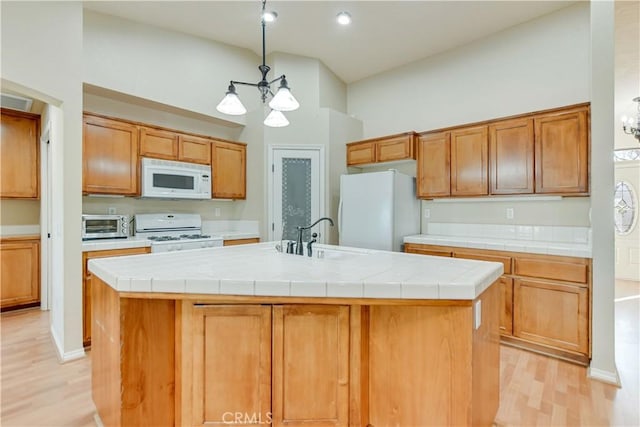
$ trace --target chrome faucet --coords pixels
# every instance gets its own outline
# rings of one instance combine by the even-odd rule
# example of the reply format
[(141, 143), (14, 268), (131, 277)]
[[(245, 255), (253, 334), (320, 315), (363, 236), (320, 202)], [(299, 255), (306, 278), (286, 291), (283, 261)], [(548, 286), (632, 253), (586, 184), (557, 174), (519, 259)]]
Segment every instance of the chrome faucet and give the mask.
[(332, 219), (328, 217), (322, 217), (316, 221), (312, 224), (307, 226), (296, 226), (298, 232), (296, 246), (296, 255), (304, 255), (304, 250), (302, 240), (302, 234), (304, 230), (310, 229), (316, 225), (320, 222), (324, 220), (329, 221), (330, 225), (334, 227), (334, 223)]

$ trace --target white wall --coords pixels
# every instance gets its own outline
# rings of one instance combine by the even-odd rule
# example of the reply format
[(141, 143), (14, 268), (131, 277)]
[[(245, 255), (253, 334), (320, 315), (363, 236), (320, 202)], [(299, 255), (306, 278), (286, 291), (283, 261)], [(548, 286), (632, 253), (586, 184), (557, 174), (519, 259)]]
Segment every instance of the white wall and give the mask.
[(364, 121), (364, 137), (368, 138), (413, 130), (418, 132), (589, 101), (589, 3), (581, 3), (506, 30), (464, 46), (355, 83), (348, 86), (348, 113)]
[(52, 331), (60, 355), (65, 361), (82, 355), (81, 292), (81, 243), (80, 229), (81, 207), (81, 169), (82, 57), (82, 4), (78, 2), (3, 2), (1, 22), (1, 70), (3, 86), (59, 107), (56, 114), (51, 114), (53, 122), (52, 154), (54, 158), (53, 204), (54, 228), (52, 235), (54, 252), (53, 256), (56, 260), (53, 278)]

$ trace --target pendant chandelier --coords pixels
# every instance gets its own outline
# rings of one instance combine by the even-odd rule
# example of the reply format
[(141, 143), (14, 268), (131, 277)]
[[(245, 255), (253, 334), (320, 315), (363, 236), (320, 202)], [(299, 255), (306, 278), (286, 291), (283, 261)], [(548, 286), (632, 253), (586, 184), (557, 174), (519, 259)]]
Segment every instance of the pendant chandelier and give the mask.
[[(264, 125), (272, 127), (280, 127), (287, 126), (289, 123), (283, 112), (293, 111), (299, 108), (299, 103), (292, 94), (288, 86), (286, 78), (284, 74), (270, 81), (266, 79), (271, 68), (265, 64), (265, 32), (266, 22), (272, 22), (278, 15), (274, 12), (268, 12), (265, 10), (266, 0), (262, 0), (262, 6), (261, 22), (262, 30), (262, 64), (258, 68), (262, 76), (261, 80), (257, 83), (251, 83), (231, 80), (225, 96), (217, 106), (216, 109), (222, 113), (232, 115), (242, 115), (246, 113), (246, 109), (240, 100), (236, 91), (236, 85), (242, 85), (256, 87), (260, 93), (263, 105), (270, 96), (271, 98), (268, 104), (271, 110), (264, 121)], [(279, 86), (275, 95), (271, 89), (271, 85), (279, 81)]]
[(637, 117), (633, 118), (634, 117), (630, 117), (622, 116), (622, 122), (623, 130), (625, 133), (634, 136), (640, 143), (640, 97), (637, 97), (632, 100), (638, 103), (637, 113)]

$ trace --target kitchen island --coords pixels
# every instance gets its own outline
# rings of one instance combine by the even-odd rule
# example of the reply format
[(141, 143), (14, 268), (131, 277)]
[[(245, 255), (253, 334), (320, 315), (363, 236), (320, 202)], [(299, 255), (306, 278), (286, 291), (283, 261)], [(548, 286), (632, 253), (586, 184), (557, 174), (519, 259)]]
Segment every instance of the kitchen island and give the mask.
[(499, 293), (495, 283), (502, 273), (502, 264), (330, 246), (316, 245), (313, 258), (276, 252), (274, 242), (251, 245), (91, 260), (93, 302), (92, 391), (98, 414), (105, 426), (130, 425), (201, 425), (208, 424), (340, 426), (492, 425), (499, 401)]

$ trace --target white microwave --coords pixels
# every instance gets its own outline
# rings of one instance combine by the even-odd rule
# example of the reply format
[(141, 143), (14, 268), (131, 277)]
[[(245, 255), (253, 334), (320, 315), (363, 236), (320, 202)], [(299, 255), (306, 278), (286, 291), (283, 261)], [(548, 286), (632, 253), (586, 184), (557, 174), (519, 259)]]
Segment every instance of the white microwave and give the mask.
[(150, 198), (193, 199), (211, 199), (211, 167), (207, 165), (203, 165), (192, 163), (180, 162), (147, 158), (142, 158), (142, 185), (141, 196)]

